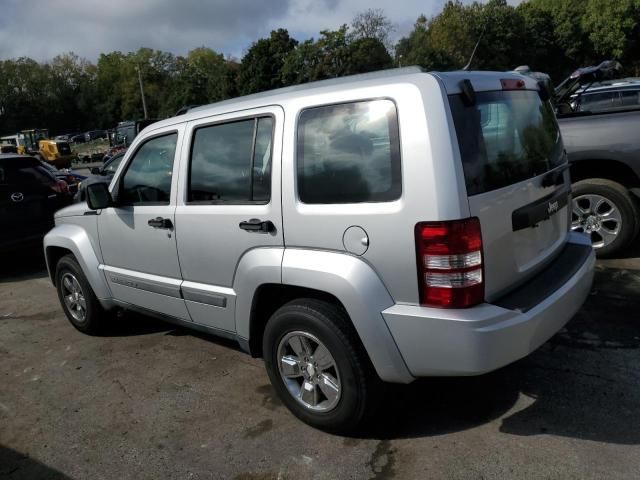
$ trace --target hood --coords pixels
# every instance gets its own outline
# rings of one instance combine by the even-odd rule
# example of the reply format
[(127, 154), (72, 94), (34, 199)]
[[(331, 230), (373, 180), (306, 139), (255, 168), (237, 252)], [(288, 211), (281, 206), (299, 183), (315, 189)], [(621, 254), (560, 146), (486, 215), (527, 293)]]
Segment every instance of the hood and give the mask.
[(70, 217), (75, 216), (82, 216), (88, 210), (88, 206), (86, 202), (82, 202), (78, 203), (75, 203), (68, 206), (59, 210), (55, 213), (54, 218)]

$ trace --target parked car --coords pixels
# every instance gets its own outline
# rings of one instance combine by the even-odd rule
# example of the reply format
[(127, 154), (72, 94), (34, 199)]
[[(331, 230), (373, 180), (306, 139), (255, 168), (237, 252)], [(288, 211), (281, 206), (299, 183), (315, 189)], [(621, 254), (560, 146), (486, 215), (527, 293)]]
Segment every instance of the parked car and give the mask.
[(617, 110), (640, 109), (640, 79), (636, 78), (628, 78), (630, 79), (609, 80), (583, 86), (570, 96), (569, 102), (573, 112), (589, 112), (593, 113), (604, 112), (609, 112)]
[(79, 184), (88, 177), (81, 175), (74, 171), (70, 169), (58, 169), (46, 161), (40, 160), (41, 164), (45, 168), (57, 178), (57, 179), (65, 181), (68, 187), (69, 194), (75, 195), (78, 192)]
[(67, 191), (67, 186), (63, 180), (56, 179), (40, 161), (31, 157), (14, 154), (0, 154), (0, 226), (0, 250), (4, 252), (22, 246), (31, 241), (39, 240), (54, 226), (54, 212), (70, 203), (70, 198)]
[(71, 138), (71, 142), (78, 144), (84, 143), (86, 142), (85, 138), (85, 134), (79, 134), (72, 137)]
[(84, 134), (85, 140), (87, 142), (92, 141), (98, 139), (106, 139), (108, 138), (108, 134), (106, 130), (91, 130), (93, 131), (89, 131)]
[(77, 202), (82, 202), (86, 201), (85, 194), (87, 186), (94, 183), (102, 183), (109, 184), (113, 177), (126, 152), (122, 152), (115, 155), (108, 160), (100, 167), (94, 167), (90, 170), (92, 175), (83, 180), (74, 199)]
[(199, 107), (151, 126), (136, 138), (110, 185), (100, 182), (87, 186), (87, 200), (56, 213), (56, 226), (45, 238), (46, 261), (64, 312), (77, 330), (93, 333), (109, 318), (101, 312), (116, 308), (140, 310), (192, 328), (235, 339), (245, 351), (264, 358), (268, 375), (282, 402), (300, 419), (318, 428), (342, 432), (356, 428), (377, 401), (379, 381), (407, 383), (424, 376), (474, 375), (494, 370), (529, 354), (555, 333), (577, 312), (590, 290), (596, 256), (586, 235), (569, 232), (570, 187), (566, 160), (554, 113), (535, 81), (518, 75), (494, 72), (425, 73), (416, 67), (317, 82)]
[(571, 177), (573, 181), (573, 201), (572, 230), (589, 233), (599, 256), (605, 257), (618, 254), (637, 239), (640, 228), (640, 158), (640, 82), (636, 79), (610, 79), (620, 70), (617, 62), (604, 62), (597, 66), (580, 69), (575, 72), (556, 89), (556, 102), (558, 106), (558, 120), (571, 167)]

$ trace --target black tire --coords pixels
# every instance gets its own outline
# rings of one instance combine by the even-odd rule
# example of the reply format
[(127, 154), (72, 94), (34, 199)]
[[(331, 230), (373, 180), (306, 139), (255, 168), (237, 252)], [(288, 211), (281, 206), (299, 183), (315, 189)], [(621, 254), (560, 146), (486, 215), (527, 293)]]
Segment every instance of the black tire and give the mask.
[[(604, 258), (617, 254), (630, 245), (632, 241), (636, 238), (640, 227), (640, 220), (638, 207), (627, 188), (620, 184), (611, 180), (595, 178), (578, 181), (572, 185), (574, 202), (579, 201), (579, 197), (586, 195), (598, 195), (605, 198), (614, 204), (620, 212), (621, 222), (618, 233), (613, 241), (596, 249), (597, 257)], [(593, 240), (597, 238), (598, 233), (595, 237), (592, 235)], [(583, 231), (583, 229), (578, 229), (578, 231)]]
[[(345, 312), (340, 308), (330, 303), (314, 299), (298, 299), (284, 305), (274, 313), (267, 323), (263, 339), (263, 354), (268, 375), (279, 397), (294, 415), (309, 425), (329, 432), (345, 434), (356, 430), (364, 418), (373, 412), (382, 392), (382, 385), (358, 337)], [(330, 411), (318, 412), (312, 410), (297, 400), (289, 390), (280, 373), (279, 366), (278, 350), (280, 343), (287, 335), (299, 331), (313, 335), (328, 349), (334, 360), (340, 379), (340, 394), (336, 404)]]
[[(58, 297), (64, 312), (72, 325), (78, 330), (86, 334), (93, 335), (100, 333), (102, 329), (104, 312), (84, 274), (80, 266), (73, 255), (70, 254), (63, 257), (58, 261), (55, 274), (56, 286)], [(67, 275), (71, 275), (76, 279), (82, 293), (86, 305), (84, 318), (83, 320), (77, 319), (66, 303), (64, 298), (65, 294), (69, 293), (64, 284), (64, 278), (71, 278)]]

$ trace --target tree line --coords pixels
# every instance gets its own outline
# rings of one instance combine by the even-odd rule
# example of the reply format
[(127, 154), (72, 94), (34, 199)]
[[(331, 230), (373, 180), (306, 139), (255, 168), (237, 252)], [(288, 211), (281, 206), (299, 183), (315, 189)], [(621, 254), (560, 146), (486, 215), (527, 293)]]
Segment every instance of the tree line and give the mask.
[(301, 41), (292, 38), (286, 29), (273, 30), (268, 37), (255, 41), (240, 59), (229, 58), (205, 46), (193, 49), (184, 56), (147, 48), (127, 53), (117, 51), (101, 54), (95, 63), (71, 53), (64, 53), (47, 62), (38, 62), (25, 57), (0, 61), (0, 135), (26, 128), (45, 127), (56, 133), (113, 127), (118, 121), (143, 117), (137, 70), (143, 80), (149, 116), (153, 118), (169, 117), (183, 106), (205, 104), (236, 96), (317, 80), (401, 66), (419, 65), (428, 70), (456, 70), (466, 65), (477, 42), (477, 47), (470, 69), (509, 70), (523, 64), (550, 74), (557, 83), (577, 67), (599, 63), (604, 59), (618, 59), (625, 68), (625, 75), (640, 75), (640, 0), (528, 0), (514, 7), (501, 0), (466, 5), (457, 0), (449, 0), (440, 13), (429, 18), (420, 14), (409, 34), (394, 44), (391, 40), (396, 27), (379, 9), (367, 10), (336, 30), (322, 30), (317, 37)]

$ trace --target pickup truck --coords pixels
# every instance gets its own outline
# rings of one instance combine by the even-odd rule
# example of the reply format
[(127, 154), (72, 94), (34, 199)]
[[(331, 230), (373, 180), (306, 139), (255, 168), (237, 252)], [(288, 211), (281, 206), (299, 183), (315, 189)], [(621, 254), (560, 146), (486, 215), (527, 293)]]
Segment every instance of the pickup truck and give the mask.
[[(598, 257), (614, 256), (634, 242), (640, 228), (639, 202), (640, 198), (640, 112), (640, 79), (611, 80), (621, 71), (620, 63), (613, 61), (606, 61), (596, 66), (578, 69), (551, 92), (556, 108), (556, 115), (570, 166), (570, 174), (572, 181), (573, 203), (571, 226), (573, 231), (589, 233)], [(526, 66), (515, 70), (549, 84), (549, 76), (536, 72), (530, 72)]]
[(573, 194), (572, 229), (590, 234), (599, 257), (610, 256), (630, 245), (636, 238), (640, 224), (638, 205), (640, 193), (640, 110), (637, 106), (635, 110), (626, 110), (607, 112), (587, 112), (558, 116), (558, 121), (570, 164)]

